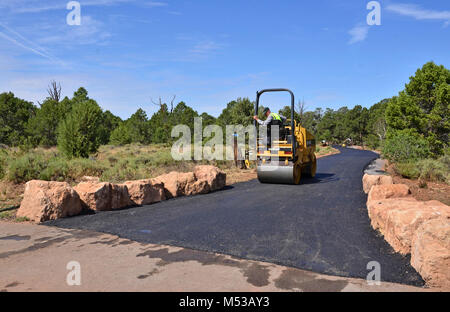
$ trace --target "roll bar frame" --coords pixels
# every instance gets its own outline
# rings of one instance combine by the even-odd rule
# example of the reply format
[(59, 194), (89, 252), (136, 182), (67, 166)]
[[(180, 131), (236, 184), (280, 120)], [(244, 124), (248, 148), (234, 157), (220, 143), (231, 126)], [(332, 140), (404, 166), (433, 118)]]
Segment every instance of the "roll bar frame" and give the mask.
[[(295, 131), (295, 122), (294, 118), (295, 116), (294, 112), (295, 104), (295, 99), (294, 94), (291, 90), (283, 88), (274, 88), (272, 89), (264, 89), (256, 92), (255, 114), (257, 117), (258, 113), (258, 112), (260, 97), (262, 94), (270, 92), (286, 92), (290, 93), (291, 97), (291, 123), (292, 139), (292, 143), (293, 159), (295, 162), (296, 156), (296, 152), (295, 145), (296, 143), (294, 131)], [(254, 124), (255, 128), (257, 126), (257, 122), (255, 119)]]

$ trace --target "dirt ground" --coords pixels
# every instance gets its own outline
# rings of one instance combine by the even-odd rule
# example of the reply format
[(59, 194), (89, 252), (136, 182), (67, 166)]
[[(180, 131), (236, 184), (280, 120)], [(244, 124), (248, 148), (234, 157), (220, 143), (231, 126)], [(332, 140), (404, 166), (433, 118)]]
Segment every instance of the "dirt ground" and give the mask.
[(419, 183), (419, 180), (413, 180), (404, 178), (396, 173), (394, 169), (392, 164), (386, 164), (386, 170), (393, 178), (395, 184), (404, 184), (408, 185), (414, 198), (421, 201), (437, 200), (447, 205), (450, 205), (450, 186), (445, 183), (428, 182), (428, 181), (424, 184)]

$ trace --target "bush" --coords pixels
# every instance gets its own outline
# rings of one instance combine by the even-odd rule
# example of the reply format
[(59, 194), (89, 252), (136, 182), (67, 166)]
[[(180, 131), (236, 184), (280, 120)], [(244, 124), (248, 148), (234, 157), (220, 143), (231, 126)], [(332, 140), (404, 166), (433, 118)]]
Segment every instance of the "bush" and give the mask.
[(406, 178), (413, 179), (419, 179), (423, 181), (446, 182), (444, 183), (450, 184), (450, 175), (449, 156), (444, 156), (437, 160), (435, 159), (426, 159), (415, 162), (397, 163), (395, 165), (395, 171), (399, 174)]
[(133, 140), (132, 135), (130, 128), (127, 123), (121, 123), (117, 128), (112, 131), (110, 138), (110, 144), (115, 145), (124, 145), (132, 143)]
[(427, 141), (422, 137), (416, 133), (412, 131), (408, 130), (403, 130), (399, 131), (396, 131), (388, 136), (385, 142), (383, 149), (383, 153), (386, 158), (392, 161), (399, 162), (411, 162), (427, 158), (430, 154), (430, 150)]
[(364, 140), (364, 143), (370, 148), (375, 150), (381, 147), (382, 147), (382, 142), (379, 137), (373, 134), (369, 134)]
[(67, 163), (67, 160), (59, 158), (55, 158), (51, 160), (50, 160), (47, 165), (45, 169), (43, 169), (39, 176), (40, 180), (51, 181), (58, 181), (62, 182), (67, 180), (69, 177), (69, 167)]
[(71, 179), (75, 180), (84, 176), (95, 176), (100, 177), (105, 170), (106, 170), (106, 166), (101, 162), (95, 160), (87, 159), (77, 158), (75, 159), (71, 159), (68, 163), (69, 168), (68, 169), (68, 174)]
[(102, 174), (101, 179), (103, 181), (120, 182), (130, 180), (137, 180), (149, 177), (148, 173), (146, 173), (145, 167), (141, 166), (133, 159), (121, 159), (117, 164), (110, 168), (109, 168)]
[(8, 156), (6, 151), (0, 147), (0, 179), (3, 179), (5, 175), (6, 171), (6, 160), (7, 156)]
[(431, 159), (427, 159), (419, 162), (418, 165), (420, 169), (420, 178), (427, 181), (442, 182), (450, 183), (450, 173), (449, 166), (446, 166), (442, 159), (437, 160)]
[(42, 155), (38, 154), (32, 154), (30, 153), (14, 159), (10, 159), (8, 170), (8, 180), (16, 183), (20, 183), (35, 179), (39, 179), (41, 171), (43, 171), (46, 166), (46, 162)]
[(417, 167), (417, 163), (408, 162), (406, 163), (396, 163), (394, 168), (396, 173), (401, 175), (403, 177), (410, 179), (415, 179), (419, 178), (420, 174), (420, 170), (418, 166)]
[(58, 147), (67, 157), (80, 157), (87, 158), (91, 154), (97, 152), (100, 142), (100, 136), (102, 116), (102, 111), (98, 104), (91, 100), (86, 100), (75, 105), (65, 120), (61, 122), (58, 128)]

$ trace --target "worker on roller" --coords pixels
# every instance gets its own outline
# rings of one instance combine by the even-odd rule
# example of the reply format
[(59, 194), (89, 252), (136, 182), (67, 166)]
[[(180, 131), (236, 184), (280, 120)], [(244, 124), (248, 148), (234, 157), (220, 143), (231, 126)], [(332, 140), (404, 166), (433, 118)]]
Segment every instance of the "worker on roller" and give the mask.
[(287, 118), (279, 114), (274, 113), (273, 114), (267, 106), (263, 111), (263, 113), (266, 117), (265, 121), (260, 120), (257, 115), (253, 116), (254, 121), (255, 119), (260, 125), (267, 126), (277, 125), (279, 126), (283, 125)]
[(279, 114), (274, 113), (273, 114), (267, 106), (263, 111), (263, 113), (266, 117), (266, 120), (263, 121), (258, 118), (258, 116), (253, 116), (253, 119), (257, 121), (259, 125), (266, 126), (267, 126), (267, 139), (264, 139), (264, 145), (267, 145), (267, 143), (271, 142), (271, 126), (277, 126), (281, 127), (283, 125), (287, 118)]

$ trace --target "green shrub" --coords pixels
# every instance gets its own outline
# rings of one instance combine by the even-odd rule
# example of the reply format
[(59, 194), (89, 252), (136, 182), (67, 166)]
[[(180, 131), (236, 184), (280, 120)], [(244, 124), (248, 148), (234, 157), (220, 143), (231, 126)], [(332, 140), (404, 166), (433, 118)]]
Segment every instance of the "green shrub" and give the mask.
[(386, 158), (393, 161), (398, 162), (411, 162), (427, 158), (430, 154), (430, 150), (427, 142), (424, 138), (417, 134), (412, 131), (406, 130), (401, 130), (390, 134), (386, 140), (383, 149), (383, 153)]
[(407, 162), (405, 163), (396, 163), (395, 165), (395, 169), (396, 173), (401, 175), (403, 177), (411, 179), (415, 179), (419, 178), (420, 174), (420, 169), (417, 165), (417, 163)]
[(369, 134), (364, 140), (365, 144), (372, 149), (377, 149), (381, 147), (382, 147), (382, 142), (379, 137), (373, 134)]
[(419, 179), (422, 181), (429, 181), (450, 183), (450, 174), (449, 157), (443, 156), (437, 160), (435, 159), (424, 159), (416, 162), (396, 163), (395, 166), (395, 171), (399, 174), (406, 178), (413, 179)]
[(112, 131), (110, 138), (110, 144), (115, 145), (124, 145), (132, 143), (133, 141), (132, 130), (131, 132), (130, 128), (127, 123), (121, 123), (117, 128)]
[(449, 166), (444, 163), (445, 159), (434, 160), (436, 159), (426, 159), (419, 162), (418, 166), (420, 169), (420, 178), (427, 181), (441, 182), (445, 182), (450, 183), (450, 173)]
[(129, 180), (137, 180), (150, 177), (149, 176), (146, 171), (146, 167), (140, 165), (133, 159), (121, 159), (117, 164), (110, 168), (104, 171), (101, 177), (101, 181), (121, 182)]
[(66, 159), (56, 158), (52, 158), (48, 163), (45, 169), (42, 170), (39, 176), (40, 180), (53, 181), (65, 181), (70, 178), (69, 177), (68, 172), (69, 174), (69, 167)]
[(106, 166), (101, 162), (95, 160), (89, 159), (79, 158), (75, 158), (68, 161), (68, 175), (73, 181), (84, 176), (96, 176), (100, 177), (106, 168)]
[(29, 153), (17, 158), (9, 160), (8, 173), (8, 180), (17, 183), (26, 182), (33, 179), (37, 179), (40, 177), (40, 173), (43, 171), (46, 166), (46, 162), (42, 155)]
[(439, 160), (447, 169), (448, 172), (450, 169), (450, 154), (445, 154), (445, 155), (439, 158)]
[(6, 164), (7, 152), (5, 152), (0, 146), (0, 180), (4, 178), (6, 171)]
[(91, 154), (97, 152), (100, 142), (102, 114), (102, 111), (98, 104), (91, 100), (87, 100), (76, 104), (65, 120), (61, 122), (58, 128), (58, 147), (67, 157), (78, 157), (87, 158)]

